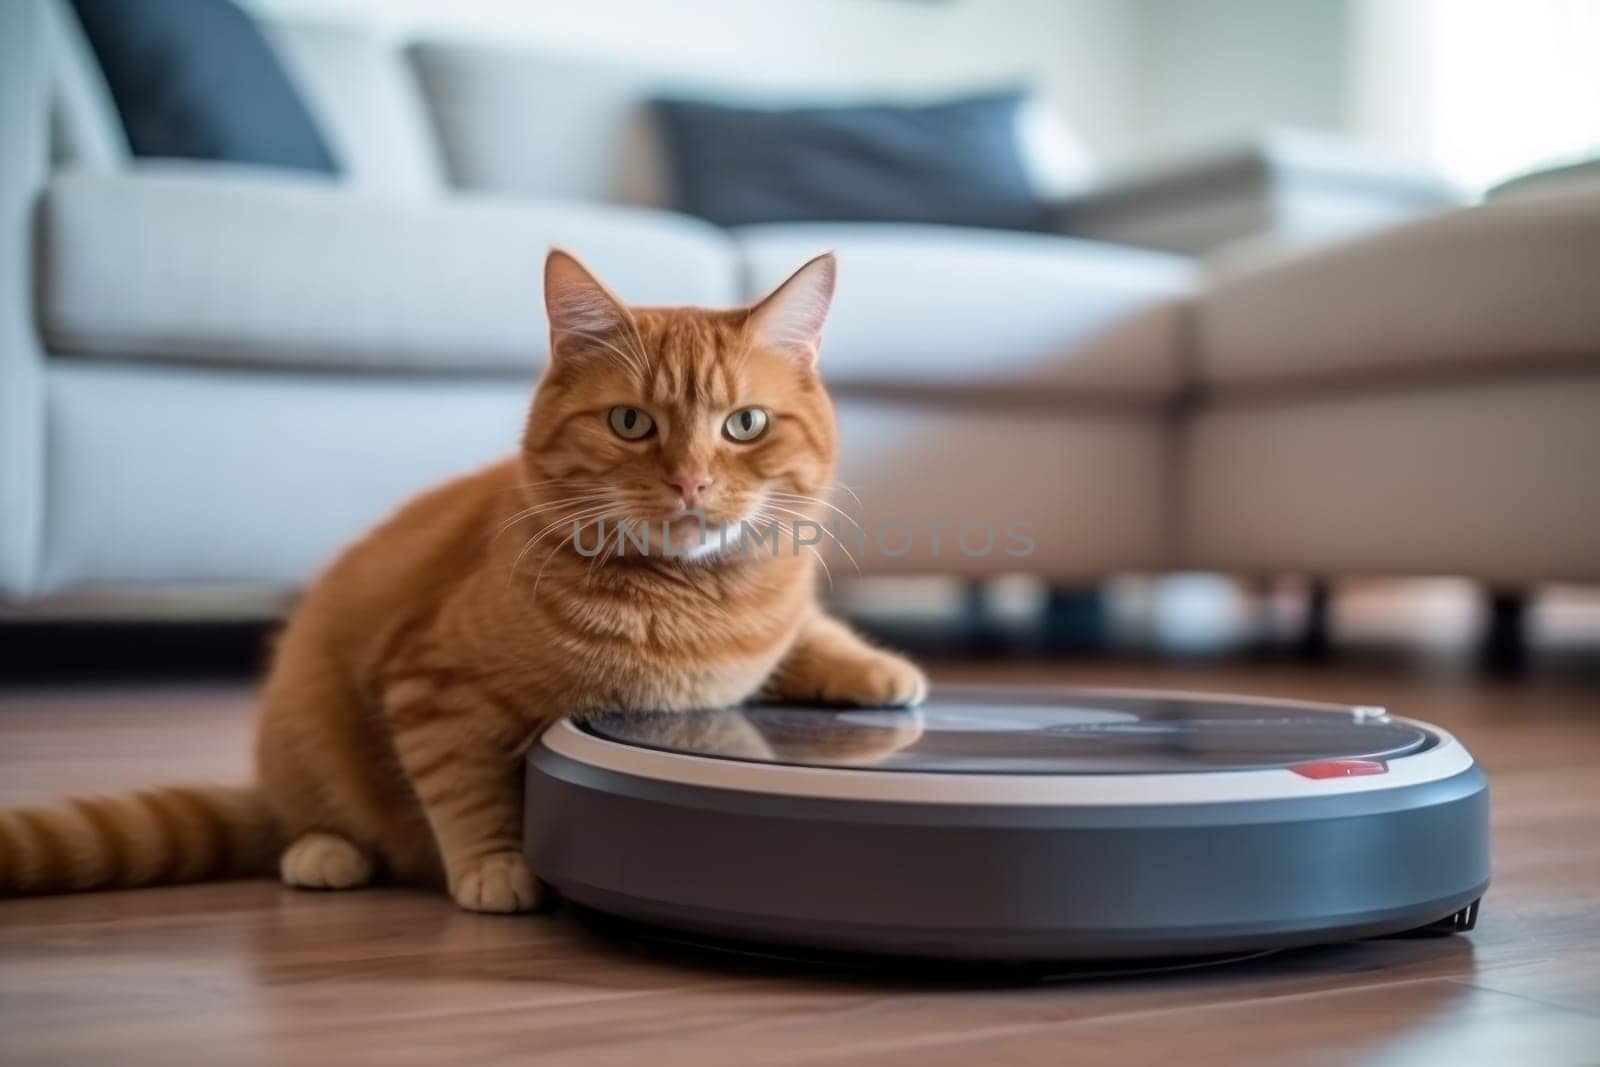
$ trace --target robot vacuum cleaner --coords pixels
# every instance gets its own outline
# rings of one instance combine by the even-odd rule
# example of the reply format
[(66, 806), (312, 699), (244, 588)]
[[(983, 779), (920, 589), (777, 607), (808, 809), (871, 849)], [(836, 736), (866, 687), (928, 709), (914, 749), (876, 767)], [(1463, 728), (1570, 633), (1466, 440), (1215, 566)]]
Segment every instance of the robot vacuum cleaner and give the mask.
[(688, 936), (802, 949), (984, 963), (1128, 959), (1237, 953), (1423, 930), (1470, 930), (1489, 879), (1487, 779), (1466, 749), (1445, 731), (1372, 708), (1160, 692), (944, 688), (914, 711), (762, 706), (685, 713), (605, 714), (559, 722), (544, 734), (528, 759), (526, 843), (534, 870), (570, 902), (623, 920)]

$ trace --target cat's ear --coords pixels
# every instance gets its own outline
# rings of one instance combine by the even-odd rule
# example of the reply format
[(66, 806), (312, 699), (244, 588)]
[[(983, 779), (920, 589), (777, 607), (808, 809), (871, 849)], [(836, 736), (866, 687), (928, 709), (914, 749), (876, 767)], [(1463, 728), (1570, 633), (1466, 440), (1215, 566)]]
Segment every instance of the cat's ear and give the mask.
[(552, 356), (566, 337), (607, 334), (630, 322), (630, 316), (624, 304), (572, 255), (560, 249), (551, 249), (544, 264), (544, 297), (551, 333)]
[(752, 308), (748, 322), (752, 339), (762, 345), (790, 353), (808, 369), (815, 365), (819, 352), (823, 325), (833, 297), (836, 275), (836, 261), (832, 252), (826, 252), (810, 260)]

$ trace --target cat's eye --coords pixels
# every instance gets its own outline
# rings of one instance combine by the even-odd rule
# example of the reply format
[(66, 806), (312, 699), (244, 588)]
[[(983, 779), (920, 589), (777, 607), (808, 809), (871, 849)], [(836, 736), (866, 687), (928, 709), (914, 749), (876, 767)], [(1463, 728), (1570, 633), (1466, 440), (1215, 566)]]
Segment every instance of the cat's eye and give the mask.
[(646, 413), (638, 408), (626, 406), (615, 406), (608, 412), (608, 422), (614, 433), (626, 440), (635, 441), (647, 437), (654, 429), (653, 419)]
[(750, 442), (760, 437), (765, 431), (769, 423), (769, 416), (762, 408), (749, 407), (733, 412), (724, 423), (724, 433), (730, 439), (737, 442)]

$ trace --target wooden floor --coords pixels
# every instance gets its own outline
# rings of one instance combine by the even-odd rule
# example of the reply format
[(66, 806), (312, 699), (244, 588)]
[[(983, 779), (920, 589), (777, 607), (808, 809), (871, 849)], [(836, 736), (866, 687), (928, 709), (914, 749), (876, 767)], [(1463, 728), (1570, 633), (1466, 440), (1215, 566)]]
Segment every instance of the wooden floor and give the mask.
[[(1177, 686), (1376, 703), (1448, 726), (1474, 750), (1490, 773), (1494, 792), (1495, 882), (1472, 936), (1380, 941), (1289, 953), (1228, 967), (1156, 976), (1079, 979), (1038, 986), (862, 976), (777, 964), (740, 964), (600, 938), (566, 916), (503, 919), (459, 913), (445, 899), (392, 889), (326, 895), (244, 883), (0, 902), (0, 1063), (499, 1063), (525, 1060), (586, 1065), (844, 1063), (935, 1065), (1105, 1063), (1531, 1064), (1600, 1063), (1600, 692), (1591, 680), (1490, 684), (1372, 668), (1083, 666), (942, 670), (944, 678)], [(0, 689), (0, 804), (175, 779), (225, 779), (243, 774), (251, 692), (244, 685), (145, 685), (95, 689)]]

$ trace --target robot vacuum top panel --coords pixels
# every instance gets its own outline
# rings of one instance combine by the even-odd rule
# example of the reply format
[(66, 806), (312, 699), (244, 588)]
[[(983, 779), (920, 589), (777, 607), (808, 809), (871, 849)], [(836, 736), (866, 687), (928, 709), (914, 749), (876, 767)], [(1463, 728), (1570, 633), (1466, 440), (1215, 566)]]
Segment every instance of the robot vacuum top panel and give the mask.
[(717, 788), (841, 799), (994, 805), (1062, 804), (1176, 804), (1304, 798), (1396, 788), (1445, 778), (1471, 767), (1471, 756), (1443, 730), (1388, 716), (1382, 709), (1258, 699), (1128, 691), (944, 688), (919, 709), (853, 709), (760, 706), (681, 713), (599, 715), (560, 724), (544, 736), (544, 747), (581, 762), (636, 777)]
[[(684, 719), (660, 720), (650, 716), (607, 715), (588, 720), (585, 727), (599, 738), (686, 755), (821, 767), (860, 767), (870, 753), (874, 770), (925, 773), (1036, 774), (1163, 774), (1284, 768), (1332, 760), (1384, 761), (1417, 753), (1435, 744), (1435, 738), (1419, 726), (1390, 719), (1379, 709), (1354, 709), (1294, 703), (1116, 693), (997, 694), (951, 689), (916, 711), (772, 707), (691, 713)], [(903, 747), (888, 749), (877, 739), (914, 729), (920, 732)], [(727, 721), (731, 714), (770, 743), (751, 745), (749, 734)]]

